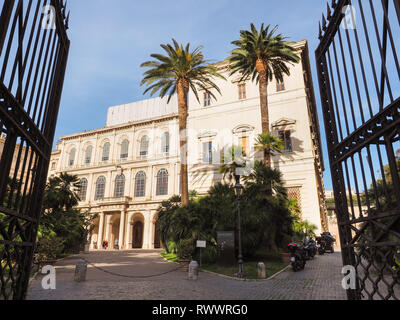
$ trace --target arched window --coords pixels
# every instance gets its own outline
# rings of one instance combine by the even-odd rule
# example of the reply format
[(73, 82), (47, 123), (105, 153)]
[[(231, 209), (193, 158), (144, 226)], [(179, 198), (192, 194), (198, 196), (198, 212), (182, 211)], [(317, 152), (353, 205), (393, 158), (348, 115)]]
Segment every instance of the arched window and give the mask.
[(110, 156), (110, 149), (111, 145), (108, 141), (107, 143), (105, 143), (103, 147), (102, 160), (104, 162), (109, 160)]
[(84, 163), (86, 164), (90, 164), (92, 159), (93, 146), (92, 148), (92, 146), (88, 146), (85, 153), (85, 158)]
[(161, 151), (163, 154), (168, 153), (169, 153), (170, 145), (170, 139), (169, 132), (165, 132), (162, 136), (162, 141), (161, 146), (162, 150)]
[(121, 145), (121, 149), (120, 158), (123, 159), (127, 159), (129, 154), (129, 142), (128, 140), (124, 140)]
[(82, 202), (86, 201), (87, 190), (88, 184), (88, 180), (86, 178), (82, 178), (80, 181), (78, 191), (78, 193), (77, 193), (80, 200)]
[(115, 198), (119, 198), (124, 196), (125, 179), (124, 175), (121, 174), (116, 177), (115, 184), (115, 189), (114, 196)]
[(140, 156), (142, 157), (146, 157), (148, 156), (149, 142), (149, 138), (147, 136), (143, 136), (141, 140), (140, 147)]
[(104, 176), (100, 176), (97, 180), (96, 182), (95, 199), (95, 200), (102, 199), (104, 198), (105, 194), (105, 189), (106, 179)]
[(68, 164), (71, 168), (74, 165), (75, 161), (76, 154), (76, 150), (74, 147), (70, 152), (69, 156), (69, 160)]
[(159, 196), (168, 195), (168, 171), (165, 169), (163, 169), (159, 171), (157, 175), (157, 180), (156, 195)]
[(146, 178), (146, 176), (145, 172), (141, 171), (137, 173), (135, 179), (135, 197), (145, 197)]

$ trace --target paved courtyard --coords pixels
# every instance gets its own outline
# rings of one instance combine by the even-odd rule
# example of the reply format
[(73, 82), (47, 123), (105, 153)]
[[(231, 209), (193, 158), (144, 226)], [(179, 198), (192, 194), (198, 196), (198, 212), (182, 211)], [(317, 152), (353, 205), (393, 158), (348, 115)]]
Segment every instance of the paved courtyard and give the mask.
[(198, 281), (187, 281), (187, 274), (177, 268), (176, 264), (164, 261), (160, 256), (160, 251), (134, 250), (130, 251), (94, 252), (80, 256), (106, 271), (88, 265), (87, 281), (82, 283), (73, 282), (75, 265), (81, 257), (76, 256), (60, 261), (56, 267), (56, 290), (43, 290), (41, 286), (42, 277), (38, 276), (31, 284), (28, 294), (28, 300), (176, 300), (320, 300), (331, 300), (346, 299), (345, 291), (341, 288), (341, 257), (340, 253), (318, 256), (313, 260), (308, 262), (304, 271), (295, 273), (289, 268), (274, 278), (269, 280), (254, 282), (247, 282), (232, 280), (201, 271)]

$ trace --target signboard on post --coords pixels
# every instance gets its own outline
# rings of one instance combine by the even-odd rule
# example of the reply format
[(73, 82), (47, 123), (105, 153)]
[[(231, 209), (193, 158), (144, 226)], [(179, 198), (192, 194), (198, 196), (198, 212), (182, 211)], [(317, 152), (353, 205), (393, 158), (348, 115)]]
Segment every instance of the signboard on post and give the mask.
[(197, 248), (206, 248), (206, 241), (204, 241), (198, 240), (197, 243)]

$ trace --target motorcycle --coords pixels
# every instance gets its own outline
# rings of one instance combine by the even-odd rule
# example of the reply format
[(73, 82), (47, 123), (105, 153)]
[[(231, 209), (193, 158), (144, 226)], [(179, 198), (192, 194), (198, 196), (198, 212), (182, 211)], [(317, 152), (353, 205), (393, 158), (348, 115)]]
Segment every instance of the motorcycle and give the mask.
[(301, 270), (305, 268), (306, 260), (306, 254), (303, 245), (295, 243), (290, 243), (288, 246), (291, 257), (290, 256), (291, 265), (294, 271), (296, 272)]
[(337, 242), (336, 241), (336, 240), (329, 232), (325, 232), (321, 234), (322, 241), (325, 242), (324, 248), (325, 252), (328, 251), (331, 253), (334, 253), (334, 248), (333, 243)]
[(304, 249), (306, 253), (306, 256), (307, 260), (313, 259), (317, 253), (317, 245), (315, 241), (313, 240), (306, 240), (304, 243)]
[(325, 253), (325, 249), (326, 243), (321, 237), (317, 237), (316, 239), (317, 245), (318, 254), (320, 255), (324, 255)]

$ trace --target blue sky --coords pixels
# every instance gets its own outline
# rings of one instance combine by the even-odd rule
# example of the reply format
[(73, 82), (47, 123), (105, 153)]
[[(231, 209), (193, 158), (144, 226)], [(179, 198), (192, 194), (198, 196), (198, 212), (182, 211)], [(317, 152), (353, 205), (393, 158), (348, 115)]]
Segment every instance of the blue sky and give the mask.
[(189, 42), (194, 46), (203, 45), (206, 58), (217, 61), (224, 59), (232, 48), (231, 41), (237, 39), (240, 30), (249, 28), (251, 21), (258, 26), (262, 23), (274, 25), (279, 25), (279, 31), (294, 41), (305, 39), (309, 41), (311, 64), (319, 114), (326, 169), (325, 180), (326, 188), (331, 190), (331, 185), (322, 114), (320, 108), (319, 92), (315, 65), (314, 52), (318, 44), (318, 25), (322, 12), (326, 11), (326, 1), (306, 0), (302, 1), (294, 0), (277, 1), (255, 0), (242, 1), (238, 0), (208, 0), (198, 1), (190, 0), (158, 1), (118, 0), (114, 1), (104, 0), (69, 0), (68, 5), (71, 12), (69, 35), (71, 42), (71, 48), (57, 128), (56, 137), (101, 127), (105, 125), (108, 107), (131, 102), (143, 99), (143, 87), (139, 87), (143, 71), (139, 66), (142, 62), (147, 61), (151, 53), (160, 52), (159, 44), (169, 42), (172, 37), (183, 43)]

